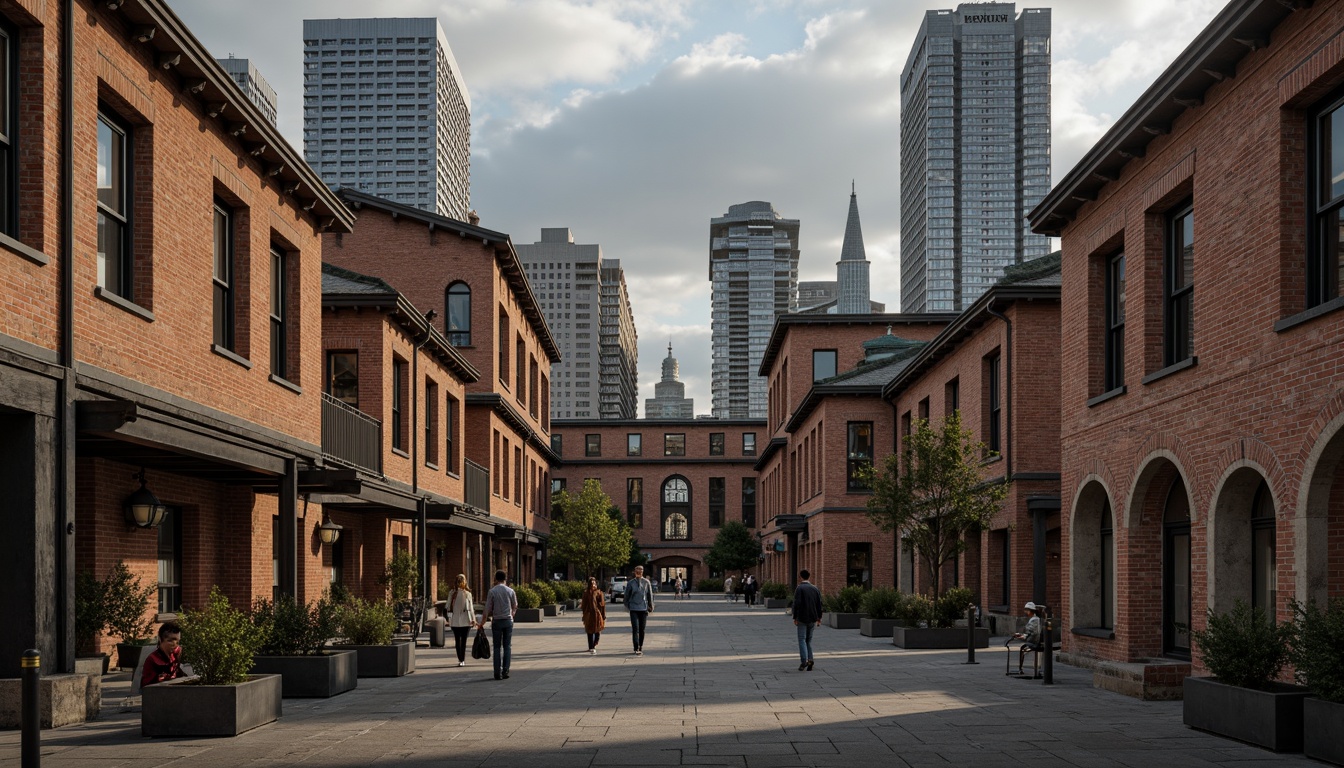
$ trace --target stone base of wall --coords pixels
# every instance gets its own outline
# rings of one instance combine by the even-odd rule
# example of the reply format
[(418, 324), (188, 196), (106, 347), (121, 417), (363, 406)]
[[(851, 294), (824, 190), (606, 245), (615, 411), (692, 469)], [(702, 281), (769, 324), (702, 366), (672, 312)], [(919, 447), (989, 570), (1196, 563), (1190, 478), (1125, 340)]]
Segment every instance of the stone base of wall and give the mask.
[[(82, 672), (44, 676), (39, 681), (40, 699), (39, 711), (42, 728), (52, 728), (96, 719), (101, 706), (101, 661), (98, 661), (98, 674), (87, 674)], [(16, 729), (21, 726), (22, 685), (20, 678), (0, 679), (0, 728)]]
[(1184, 679), (1191, 674), (1191, 663), (1182, 661), (1157, 659), (1135, 662), (1121, 662), (1070, 653), (1058, 653), (1055, 658), (1060, 662), (1093, 671), (1093, 683), (1094, 687), (1149, 701), (1168, 700), (1181, 700), (1184, 696)]

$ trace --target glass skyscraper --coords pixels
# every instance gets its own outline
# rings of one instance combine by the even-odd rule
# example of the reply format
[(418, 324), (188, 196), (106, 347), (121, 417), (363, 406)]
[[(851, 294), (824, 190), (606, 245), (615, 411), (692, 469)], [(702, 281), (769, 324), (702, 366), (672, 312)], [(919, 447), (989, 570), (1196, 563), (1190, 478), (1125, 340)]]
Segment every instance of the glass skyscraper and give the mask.
[(1050, 189), (1050, 9), (1030, 8), (1018, 15), (1013, 3), (978, 3), (927, 12), (901, 75), (901, 312), (963, 311), (1001, 277), (1005, 266), (1048, 254), (1049, 238), (1031, 233), (1025, 217)]

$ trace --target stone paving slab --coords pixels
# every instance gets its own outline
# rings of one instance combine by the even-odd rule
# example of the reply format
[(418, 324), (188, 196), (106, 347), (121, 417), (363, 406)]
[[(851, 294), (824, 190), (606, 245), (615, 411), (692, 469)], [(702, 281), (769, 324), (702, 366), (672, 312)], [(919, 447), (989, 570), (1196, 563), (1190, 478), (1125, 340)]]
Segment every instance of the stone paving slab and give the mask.
[[(1001, 646), (977, 651), (978, 666), (964, 665), (965, 651), (903, 651), (884, 638), (865, 638), (855, 630), (818, 629), (814, 672), (797, 672), (796, 636), (786, 614), (700, 596), (685, 601), (663, 598), (650, 619), (644, 657), (634, 657), (620, 606), (615, 606), (597, 656), (587, 654), (578, 613), (516, 627), (511, 680), (493, 681), (489, 662), (471, 660), (459, 669), (451, 649), (419, 648), (416, 673), (400, 679), (361, 679), (357, 690), (326, 700), (287, 699), (281, 721), (230, 739), (147, 739), (140, 736), (137, 700), (128, 699), (129, 675), (104, 678), (104, 719), (43, 732), (44, 768), (151, 768), (161, 766), (312, 766), (316, 768), (424, 767), (559, 768), (606, 766), (684, 765), (765, 768), (832, 766), (847, 768), (1074, 766), (1078, 768), (1150, 768), (1162, 766), (1261, 768), (1317, 764), (1298, 755), (1278, 755), (1183, 727), (1180, 702), (1142, 702), (1091, 687), (1091, 672), (1057, 664), (1055, 687), (1004, 676)], [(18, 764), (20, 734), (0, 731), (0, 767)]]

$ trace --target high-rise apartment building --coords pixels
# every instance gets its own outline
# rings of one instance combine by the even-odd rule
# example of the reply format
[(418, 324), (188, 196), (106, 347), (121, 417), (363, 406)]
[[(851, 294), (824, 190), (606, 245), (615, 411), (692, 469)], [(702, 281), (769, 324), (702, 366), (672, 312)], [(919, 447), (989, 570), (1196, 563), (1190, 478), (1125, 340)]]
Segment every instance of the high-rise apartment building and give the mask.
[(262, 113), (269, 123), (273, 126), (277, 124), (278, 101), (277, 94), (250, 60), (245, 58), (236, 58), (231, 54), (227, 59), (215, 59), (230, 76), (248, 98)]
[(709, 273), (712, 284), (712, 414), (718, 418), (765, 418), (767, 407), (767, 381), (757, 373), (777, 315), (798, 310), (799, 220), (782, 218), (769, 202), (754, 201), (731, 206), (724, 216), (711, 219)]
[(540, 241), (514, 246), (561, 353), (561, 362), (552, 367), (550, 403), (552, 418), (635, 418), (637, 405), (637, 335), (623, 270), (618, 259), (603, 259), (600, 244), (576, 244), (569, 228), (542, 228)]
[(349, 187), (465, 222), (470, 206), (470, 97), (440, 24), (433, 18), (304, 20), (304, 140), (306, 160), (330, 187)]
[(1018, 16), (1013, 3), (968, 3), (951, 10), (927, 11), (901, 77), (901, 312), (914, 313), (964, 310), (1001, 277), (1005, 266), (1048, 254), (1049, 239), (1032, 233), (1024, 217), (1050, 189), (1050, 9), (1028, 7)]
[(672, 353), (672, 345), (669, 340), (668, 355), (662, 362), (662, 380), (654, 385), (654, 397), (645, 399), (645, 419), (694, 419), (694, 399), (685, 397), (685, 384), (679, 380), (679, 363)]

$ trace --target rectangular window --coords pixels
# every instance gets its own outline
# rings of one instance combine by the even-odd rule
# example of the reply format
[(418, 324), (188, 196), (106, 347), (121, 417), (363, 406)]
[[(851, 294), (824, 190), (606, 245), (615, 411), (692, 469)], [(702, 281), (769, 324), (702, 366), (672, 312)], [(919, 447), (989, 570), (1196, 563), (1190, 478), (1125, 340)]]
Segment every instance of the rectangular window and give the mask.
[(501, 439), (498, 431), (492, 431), (492, 453), (493, 463), (491, 467), (492, 493), (497, 496), (501, 494), (501, 479), (503, 474), (500, 457), (501, 449)]
[(524, 476), (522, 451), (521, 447), (514, 447), (514, 503), (520, 505), (524, 503), (523, 492), (523, 484)]
[(394, 358), (392, 369), (391, 396), (392, 448), (400, 450), (406, 450), (405, 442), (406, 436), (403, 424), (404, 406), (403, 390), (406, 384), (406, 362)]
[(158, 570), (158, 613), (163, 614), (177, 613), (181, 607), (182, 560), (181, 523), (181, 510), (177, 508), (169, 508), (157, 530), (158, 542), (157, 550)]
[(756, 528), (756, 488), (757, 482), (755, 477), (742, 477), (742, 523), (749, 528)]
[(709, 456), (723, 456), (725, 449), (725, 433), (711, 433), (709, 436)]
[(16, 238), (18, 234), (18, 186), (19, 172), (17, 157), (17, 137), (16, 133), (18, 96), (17, 79), (17, 38), (7, 25), (0, 24), (0, 232)]
[(1194, 353), (1193, 330), (1193, 215), (1192, 204), (1188, 202), (1167, 217), (1164, 281), (1165, 293), (1164, 365), (1168, 366), (1191, 358)]
[(959, 410), (959, 376), (947, 382), (945, 386), (945, 416), (949, 416)]
[(1313, 307), (1339, 297), (1341, 284), (1344, 280), (1344, 261), (1339, 257), (1344, 246), (1344, 98), (1336, 98), (1320, 111), (1312, 124), (1315, 134), (1313, 144), (1315, 151), (1312, 163), (1314, 180), (1309, 189), (1313, 225), (1309, 233), (1310, 238), (1307, 268), (1307, 305)]
[(667, 433), (664, 437), (664, 456), (685, 456), (685, 433)]
[(100, 110), (98, 115), (97, 146), (97, 193), (98, 200), (97, 223), (98, 254), (97, 261), (97, 284), (103, 289), (129, 300), (133, 300), (130, 226), (133, 202), (130, 174), (132, 160), (130, 150), (130, 130)]
[(709, 526), (715, 528), (722, 527), (724, 520), (724, 512), (726, 500), (726, 478), (720, 477), (710, 477), (709, 482)]
[(585, 434), (585, 457), (597, 457), (601, 455), (601, 434)]
[(213, 212), (213, 300), (214, 344), (224, 349), (233, 350), (235, 341), (235, 315), (233, 285), (234, 261), (234, 218), (232, 210), (216, 197)]
[(756, 434), (753, 432), (745, 432), (742, 437), (742, 451), (744, 456), (756, 456)]
[(921, 420), (928, 422), (930, 415), (930, 399), (927, 396), (918, 402), (918, 413)]
[(445, 420), (445, 446), (444, 465), (447, 472), (455, 474), (459, 473), (455, 448), (455, 431), (458, 420), (458, 400), (450, 395), (446, 397)]
[(986, 381), (985, 401), (987, 405), (987, 448), (990, 452), (998, 453), (1002, 450), (1000, 421), (1001, 417), (1000, 382), (1000, 373), (1001, 355), (996, 352), (985, 359)]
[(866, 492), (872, 489), (861, 476), (861, 471), (871, 466), (873, 457), (873, 422), (848, 422), (847, 455), (847, 493)]
[(1121, 387), (1124, 382), (1124, 337), (1126, 293), (1125, 254), (1121, 252), (1108, 258), (1105, 282), (1105, 311), (1106, 321), (1104, 387), (1107, 392)]
[(354, 408), (359, 408), (358, 352), (352, 351), (328, 351), (326, 363), (326, 392), (334, 398)]
[(629, 525), (636, 529), (642, 528), (643, 516), (643, 507), (642, 478), (627, 478), (627, 517)]
[(524, 404), (527, 400), (527, 376), (525, 344), (521, 336), (517, 336), (515, 343), (516, 380), (515, 387), (515, 395), (518, 402)]
[(331, 574), (330, 583), (334, 585), (340, 585), (344, 586), (344, 546), (345, 538), (338, 538), (330, 547), (331, 569)]
[(813, 382), (834, 377), (837, 373), (837, 349), (813, 350)]
[(424, 447), (425, 455), (424, 460), (427, 465), (437, 467), (438, 459), (438, 441), (437, 437), (438, 417), (438, 385), (430, 379), (426, 378), (425, 382), (424, 407)]
[(557, 433), (551, 435), (551, 447), (556, 456), (563, 456), (563, 435)]
[(629, 433), (627, 436), (627, 456), (640, 456), (642, 453), (642, 433)]
[(289, 379), (288, 352), (287, 336), (289, 329), (287, 292), (289, 288), (287, 277), (287, 255), (273, 245), (270, 252), (271, 261), (270, 337), (271, 343), (271, 373), (280, 379)]
[(510, 353), (509, 346), (511, 339), (509, 327), (509, 318), (502, 305), (498, 311), (498, 339), (497, 343), (498, 351), (497, 357), (498, 375), (499, 381), (507, 387), (509, 383), (509, 357)]

